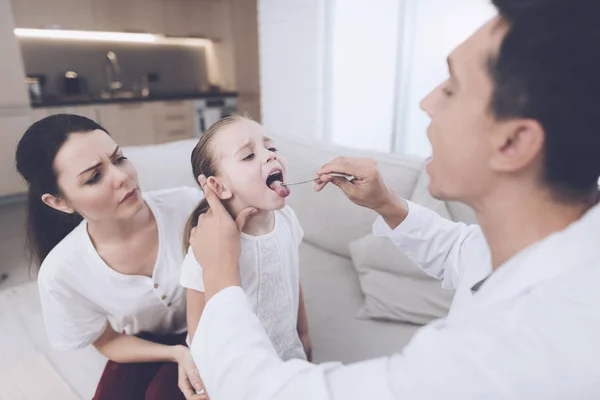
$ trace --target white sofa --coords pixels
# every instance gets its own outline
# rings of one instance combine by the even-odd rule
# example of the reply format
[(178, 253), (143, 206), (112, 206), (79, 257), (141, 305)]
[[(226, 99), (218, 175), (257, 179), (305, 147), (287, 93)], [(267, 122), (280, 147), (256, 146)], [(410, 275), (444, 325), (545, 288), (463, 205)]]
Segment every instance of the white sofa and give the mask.
[[(305, 232), (305, 239), (301, 246), (301, 281), (303, 286), (315, 362), (332, 361), (352, 362), (385, 355), (402, 349), (418, 327), (412, 324), (357, 318), (357, 313), (364, 300), (357, 273), (350, 258), (349, 243), (370, 233), (376, 215), (372, 212), (354, 205), (335, 187), (329, 187), (320, 193), (315, 193), (311, 184), (292, 187), (289, 204), (296, 212)], [(311, 179), (322, 164), (340, 155), (375, 157), (386, 182), (401, 196), (431, 208), (445, 217), (470, 223), (476, 221), (470, 209), (460, 204), (442, 202), (431, 197), (427, 190), (427, 176), (423, 171), (424, 161), (418, 158), (371, 153), (281, 137), (274, 137), (277, 146), (288, 162), (288, 181)], [(137, 168), (142, 189), (151, 190), (182, 185), (196, 186), (190, 164), (190, 154), (196, 140), (188, 140), (161, 145), (126, 148), (125, 153)]]

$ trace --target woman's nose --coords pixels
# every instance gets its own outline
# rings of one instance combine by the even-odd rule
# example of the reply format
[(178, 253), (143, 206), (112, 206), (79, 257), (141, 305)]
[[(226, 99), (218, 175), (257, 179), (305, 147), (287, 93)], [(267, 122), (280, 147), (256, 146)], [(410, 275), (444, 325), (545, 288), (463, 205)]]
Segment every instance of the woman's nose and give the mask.
[(115, 188), (119, 188), (129, 180), (129, 177), (127, 173), (116, 165), (112, 165), (111, 168), (111, 176), (113, 185)]

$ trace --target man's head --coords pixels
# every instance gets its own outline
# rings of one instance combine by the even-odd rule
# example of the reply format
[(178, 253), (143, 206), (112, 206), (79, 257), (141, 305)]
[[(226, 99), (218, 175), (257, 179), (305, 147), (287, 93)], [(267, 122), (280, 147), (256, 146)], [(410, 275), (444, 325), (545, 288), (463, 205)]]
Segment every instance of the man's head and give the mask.
[(427, 133), (433, 147), (433, 157), (428, 169), (431, 179), (430, 190), (434, 196), (464, 201), (473, 205), (496, 191), (516, 188), (548, 191), (557, 201), (576, 202), (587, 200), (597, 189), (597, 181), (600, 174), (600, 113), (596, 109), (600, 103), (600, 27), (596, 20), (600, 10), (600, 2), (593, 0), (492, 0), (500, 13), (453, 51), (449, 58), (450, 77), (424, 99), (421, 106), (433, 119)]

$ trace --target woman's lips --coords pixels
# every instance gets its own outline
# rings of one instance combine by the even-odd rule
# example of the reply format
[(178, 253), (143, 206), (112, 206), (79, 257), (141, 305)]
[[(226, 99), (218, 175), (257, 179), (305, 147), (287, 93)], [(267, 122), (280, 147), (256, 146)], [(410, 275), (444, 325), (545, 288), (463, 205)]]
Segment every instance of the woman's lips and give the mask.
[(121, 201), (120, 204), (124, 203), (130, 200), (134, 200), (137, 198), (137, 194), (138, 190), (136, 189), (132, 189), (131, 191), (127, 193)]

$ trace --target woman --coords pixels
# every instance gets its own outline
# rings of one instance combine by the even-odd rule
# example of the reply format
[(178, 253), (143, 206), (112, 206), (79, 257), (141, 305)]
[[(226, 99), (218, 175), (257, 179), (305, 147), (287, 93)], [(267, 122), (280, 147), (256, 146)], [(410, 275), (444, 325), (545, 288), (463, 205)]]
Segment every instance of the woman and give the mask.
[(103, 127), (93, 121), (81, 116), (61, 114), (48, 117), (32, 125), (20, 140), (16, 154), (17, 169), (28, 183), (28, 238), (31, 252), (41, 265), (38, 281), (43, 313), (49, 339), (56, 348), (64, 350), (78, 349), (92, 344), (109, 359), (93, 399), (162, 399), (203, 398), (195, 395), (192, 386), (202, 387), (185, 341), (187, 331), (184, 292), (179, 284), (180, 268), (183, 259), (182, 234), (188, 216), (201, 199), (201, 192), (191, 188), (181, 188), (145, 193), (140, 192), (135, 169)]

